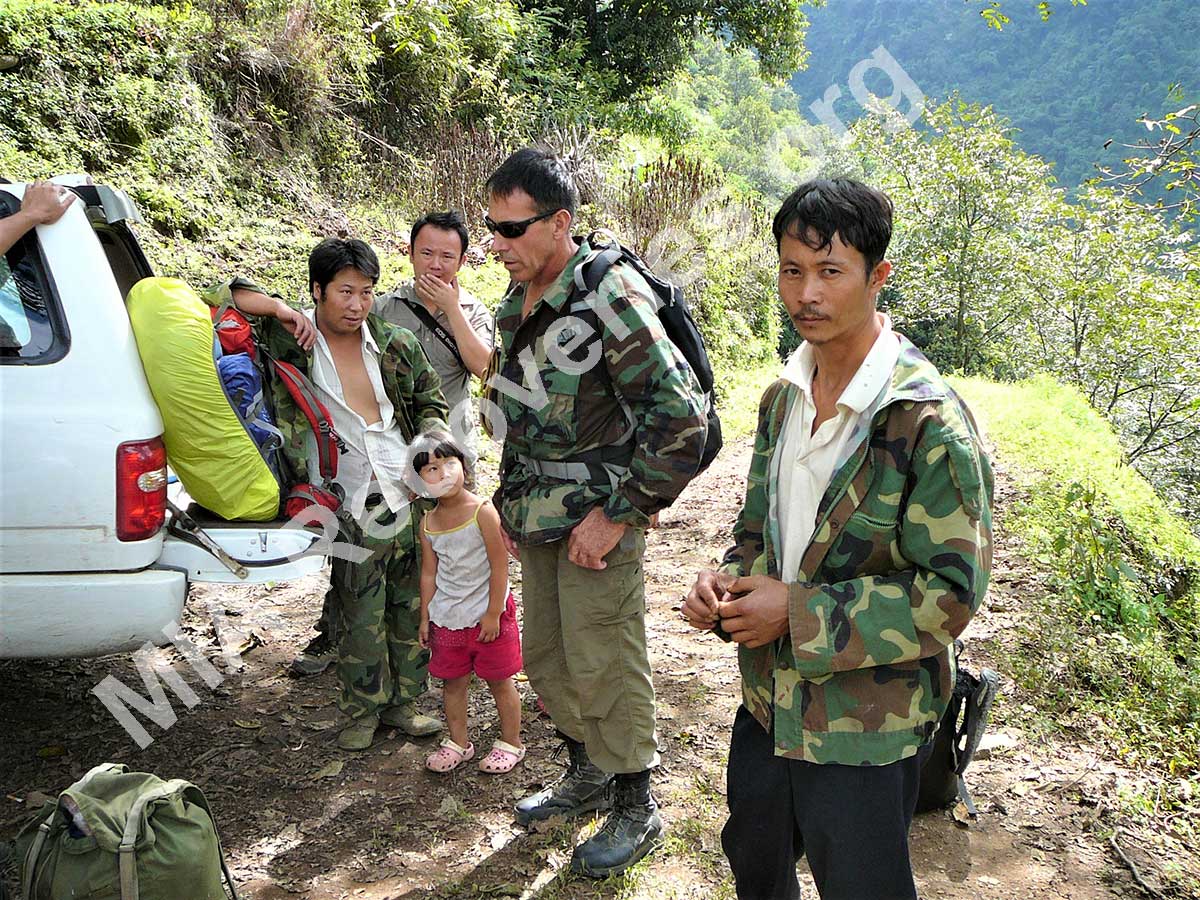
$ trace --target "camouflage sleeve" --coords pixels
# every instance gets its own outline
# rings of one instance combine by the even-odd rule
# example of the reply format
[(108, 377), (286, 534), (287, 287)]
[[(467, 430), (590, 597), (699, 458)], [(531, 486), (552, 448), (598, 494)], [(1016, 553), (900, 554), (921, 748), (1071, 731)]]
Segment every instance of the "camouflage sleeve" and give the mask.
[[(308, 436), (312, 428), (287, 390), (277, 384), (271, 394), (275, 423), (283, 438), (282, 451), (289, 470), (289, 481), (300, 482), (318, 478), (319, 474), (310, 471)], [(299, 366), (302, 371), (307, 371), (307, 355), (294, 338), (275, 317), (247, 315), (253, 331), (255, 342), (272, 357)], [(239, 288), (255, 291), (282, 299), (248, 279), (239, 276), (228, 280), (211, 284), (198, 292), (204, 302), (215, 308), (232, 303), (232, 291)]]
[(227, 280), (212, 283), (198, 292), (203, 300), (210, 306), (217, 307), (226, 304), (232, 304), (232, 290), (241, 289), (253, 291), (278, 299), (283, 299), (280, 295), (264, 288), (251, 280), (241, 276), (236, 276)]
[[(291, 335), (278, 320), (271, 316), (246, 315), (254, 333), (255, 341), (263, 347), (269, 355), (276, 359), (303, 365), (307, 355)], [(239, 289), (254, 291), (282, 300), (279, 294), (269, 291), (247, 278), (237, 276), (224, 281), (212, 283), (198, 292), (203, 301), (214, 308), (233, 303), (232, 290)]]
[(934, 656), (961, 634), (982, 601), (990, 575), (992, 547), (990, 489), (986, 459), (980, 457), (970, 436), (953, 436), (919, 444), (915, 452), (910, 476), (912, 487), (898, 526), (898, 538), (892, 549), (910, 566), (886, 575), (872, 575), (829, 584), (797, 583), (789, 587), (789, 616), (791, 640), (798, 674), (808, 679), (839, 671), (913, 661)]
[(783, 384), (777, 380), (764, 393), (759, 406), (757, 431), (747, 479), (746, 497), (733, 528), (733, 545), (725, 552), (720, 571), (740, 577), (752, 574), (749, 570), (755, 560), (761, 559), (765, 550), (764, 533), (768, 506), (767, 485), (773, 442), (770, 426), (771, 413)]
[(648, 527), (650, 515), (670, 505), (696, 473), (706, 440), (707, 423), (698, 384), (663, 329), (647, 287), (636, 275), (632, 277), (617, 265), (605, 277), (598, 290), (603, 307), (601, 345), (616, 393), (630, 411), (634, 422), (634, 452), (629, 468), (603, 507), (610, 520), (636, 527)]

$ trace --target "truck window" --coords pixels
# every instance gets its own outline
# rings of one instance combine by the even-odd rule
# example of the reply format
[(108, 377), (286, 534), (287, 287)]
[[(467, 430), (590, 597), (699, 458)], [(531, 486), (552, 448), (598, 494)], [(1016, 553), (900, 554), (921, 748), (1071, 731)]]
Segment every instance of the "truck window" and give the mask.
[[(30, 232), (20, 239), (0, 260), (0, 364), (43, 364), (55, 362), (66, 354), (68, 343), (68, 333), (58, 300), (47, 278), (35, 232)], [(16, 211), (17, 201), (10, 195), (0, 192), (0, 217), (5, 217)]]

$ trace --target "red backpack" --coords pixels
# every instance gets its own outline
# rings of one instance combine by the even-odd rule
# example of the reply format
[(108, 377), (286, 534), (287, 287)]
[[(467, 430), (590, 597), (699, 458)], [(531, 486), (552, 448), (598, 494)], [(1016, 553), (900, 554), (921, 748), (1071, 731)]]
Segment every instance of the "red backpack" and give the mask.
[(215, 335), (223, 354), (246, 353), (256, 364), (261, 356), (278, 383), (282, 384), (307, 420), (316, 438), (318, 469), (322, 482), (318, 485), (302, 481), (290, 485), (283, 501), (283, 514), (291, 520), (314, 506), (321, 506), (336, 513), (340, 511), (344, 498), (340, 487), (334, 483), (338, 469), (338, 455), (345, 445), (334, 429), (329, 411), (320, 400), (313, 385), (303, 373), (293, 365), (273, 358), (255, 343), (251, 326), (243, 314), (234, 306), (227, 304), (211, 310)]
[(344, 499), (341, 488), (334, 483), (338, 468), (338, 452), (345, 447), (334, 428), (327, 408), (321, 403), (311, 383), (294, 365), (267, 357), (274, 376), (284, 386), (309, 423), (316, 438), (318, 469), (322, 482), (320, 486), (307, 482), (293, 483), (284, 501), (284, 514), (289, 518), (296, 517), (312, 506), (318, 505), (338, 513)]

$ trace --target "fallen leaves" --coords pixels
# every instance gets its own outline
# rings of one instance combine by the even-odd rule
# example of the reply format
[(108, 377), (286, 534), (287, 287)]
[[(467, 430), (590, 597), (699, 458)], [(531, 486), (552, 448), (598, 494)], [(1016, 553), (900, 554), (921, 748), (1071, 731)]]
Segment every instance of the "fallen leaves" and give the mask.
[(310, 780), (317, 780), (327, 778), (332, 778), (340, 775), (344, 767), (344, 762), (339, 759), (332, 761), (310, 776)]

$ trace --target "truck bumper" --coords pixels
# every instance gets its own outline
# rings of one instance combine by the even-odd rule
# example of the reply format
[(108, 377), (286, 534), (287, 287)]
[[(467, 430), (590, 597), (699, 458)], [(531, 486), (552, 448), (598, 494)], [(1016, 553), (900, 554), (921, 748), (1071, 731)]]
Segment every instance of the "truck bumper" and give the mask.
[(71, 573), (0, 575), (0, 658), (42, 658), (103, 655), (134, 650), (148, 641), (161, 645), (168, 641), (162, 629), (180, 619), (187, 592), (187, 579), (184, 572), (161, 570), (117, 573)]

